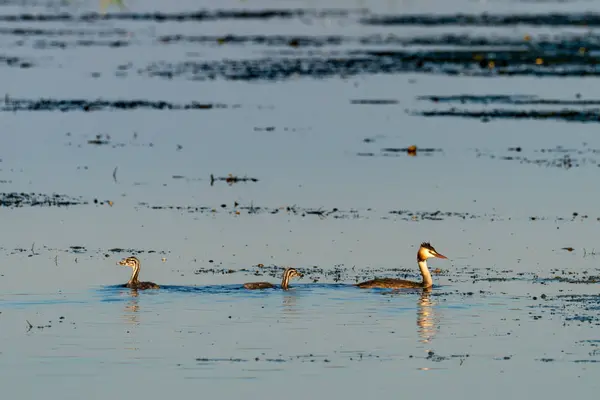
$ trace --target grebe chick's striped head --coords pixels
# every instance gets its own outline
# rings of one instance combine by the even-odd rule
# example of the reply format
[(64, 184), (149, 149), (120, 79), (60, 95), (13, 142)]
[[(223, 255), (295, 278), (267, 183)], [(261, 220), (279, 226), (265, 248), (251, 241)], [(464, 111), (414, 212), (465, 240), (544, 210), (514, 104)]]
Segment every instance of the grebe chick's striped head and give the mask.
[(283, 290), (287, 290), (289, 287), (289, 282), (291, 278), (295, 277), (299, 277), (299, 278), (303, 277), (303, 274), (302, 274), (294, 268), (286, 268), (286, 269), (283, 274), (282, 280), (281, 287)]
[(300, 278), (304, 275), (294, 268), (287, 268), (284, 272), (284, 277), (287, 277), (289, 281), (289, 279), (296, 277)]
[(119, 265), (126, 266), (128, 266), (135, 269), (135, 268), (139, 268), (140, 264), (140, 262), (138, 258), (134, 256), (129, 256), (131, 257), (124, 258), (116, 263)]
[(428, 242), (423, 242), (420, 247), (418, 251), (417, 258), (418, 261), (424, 261), (430, 258), (436, 258), (447, 259), (447, 257), (437, 252), (433, 246)]

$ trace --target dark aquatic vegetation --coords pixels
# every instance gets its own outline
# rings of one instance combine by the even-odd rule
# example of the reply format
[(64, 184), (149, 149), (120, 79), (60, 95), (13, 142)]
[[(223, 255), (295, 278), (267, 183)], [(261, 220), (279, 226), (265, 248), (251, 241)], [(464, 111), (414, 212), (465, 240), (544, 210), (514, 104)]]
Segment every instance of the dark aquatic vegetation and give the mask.
[[(88, 112), (108, 110), (119, 110), (126, 111), (138, 109), (165, 110), (199, 110), (222, 109), (228, 108), (228, 105), (217, 103), (205, 103), (193, 102), (185, 104), (180, 104), (163, 101), (137, 100), (108, 100), (98, 99), (94, 100), (78, 99), (39, 99), (35, 100), (31, 99), (20, 99), (6, 96), (4, 100), (3, 104), (0, 108), (0, 111), (10, 112), (21, 111), (55, 111), (66, 112), (81, 111)], [(230, 107), (237, 108), (237, 104)]]
[(535, 14), (531, 13), (525, 14), (514, 13), (506, 14), (495, 14), (491, 13), (473, 14), (460, 13), (443, 15), (420, 14), (404, 15), (376, 15), (365, 17), (359, 22), (368, 25), (398, 26), (405, 25), (440, 26), (510, 26), (520, 25), (564, 27), (567, 26), (600, 26), (600, 16), (592, 13), (576, 13), (543, 13)]
[(600, 58), (596, 57), (567, 54), (558, 54), (540, 49), (495, 49), (491, 51), (470, 48), (455, 50), (402, 50), (388, 51), (360, 50), (348, 51), (334, 57), (301, 56), (280, 51), (268, 58), (206, 61), (155, 62), (137, 71), (140, 75), (170, 79), (179, 77), (196, 81), (221, 79), (239, 81), (282, 81), (302, 77), (320, 79), (358, 76), (362, 75), (420, 73), (450, 75), (492, 77), (501, 75), (510, 76), (599, 76), (600, 72), (598, 65)]
[(351, 104), (362, 105), (394, 105), (399, 103), (398, 100), (388, 99), (357, 99), (353, 100), (349, 100)]
[(212, 173), (210, 176), (210, 185), (213, 186), (216, 181), (223, 181), (229, 184), (230, 186), (235, 183), (244, 182), (258, 182), (258, 179), (256, 178), (244, 176), (243, 177), (232, 175), (234, 174), (228, 174), (228, 176), (224, 177), (215, 177)]
[(600, 100), (592, 99), (546, 99), (531, 95), (466, 95), (438, 96), (432, 95), (430, 96), (419, 96), (417, 100), (429, 101), (435, 103), (450, 103), (473, 104), (499, 104), (522, 105), (579, 105), (583, 106), (592, 105), (600, 105)]
[(521, 119), (538, 120), (553, 120), (569, 122), (592, 123), (600, 123), (600, 109), (583, 109), (579, 110), (573, 109), (549, 110), (511, 110), (505, 109), (483, 110), (461, 110), (453, 108), (448, 110), (431, 110), (414, 112), (413, 114), (425, 117), (458, 117), (463, 118), (478, 119), (482, 122), (489, 122), (494, 119), (510, 119), (517, 120)]
[(496, 153), (489, 151), (483, 151), (476, 149), (477, 157), (486, 157), (492, 159), (517, 162), (521, 164), (527, 164), (536, 165), (541, 167), (558, 168), (566, 170), (579, 167), (590, 166), (596, 167), (600, 166), (600, 149), (590, 148), (585, 143), (579, 148), (568, 148), (560, 146), (553, 148), (549, 148), (535, 149), (531, 151), (522, 147), (518, 147), (508, 148), (506, 153)]
[(13, 208), (14, 207), (23, 207), (27, 206), (32, 207), (65, 207), (79, 205), (85, 205), (89, 203), (81, 198), (66, 196), (68, 195), (54, 194), (30, 193), (19, 193), (14, 192), (10, 193), (0, 193), (0, 206)]
[(28, 60), (17, 57), (9, 57), (2, 55), (0, 55), (0, 65), (3, 64), (9, 67), (14, 67), (26, 69), (34, 66), (33, 62), (32, 62)]
[(84, 22), (107, 21), (121, 21), (174, 22), (179, 23), (183, 22), (196, 21), (240, 20), (244, 21), (253, 20), (259, 20), (305, 18), (345, 18), (355, 15), (364, 15), (367, 10), (355, 9), (322, 9), (318, 10), (308, 9), (273, 9), (241, 10), (215, 9), (197, 11), (173, 13), (153, 12), (149, 13), (139, 12), (99, 13), (95, 12), (78, 14), (61, 13), (51, 14), (8, 14), (0, 15), (0, 21), (7, 22), (35, 22), (39, 23), (52, 22)]

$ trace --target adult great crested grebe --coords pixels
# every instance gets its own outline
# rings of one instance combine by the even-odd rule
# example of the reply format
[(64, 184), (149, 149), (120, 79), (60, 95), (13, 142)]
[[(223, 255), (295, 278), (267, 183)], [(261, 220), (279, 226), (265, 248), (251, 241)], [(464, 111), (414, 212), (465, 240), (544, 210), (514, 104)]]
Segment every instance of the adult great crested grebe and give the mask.
[(421, 274), (422, 274), (422, 282), (415, 282), (401, 279), (385, 278), (378, 278), (357, 284), (358, 288), (429, 288), (433, 285), (431, 275), (427, 265), (427, 259), (435, 257), (436, 258), (447, 259), (447, 257), (437, 252), (431, 244), (427, 242), (423, 242), (420, 247), (417, 254), (417, 259)]
[(138, 279), (141, 264), (138, 258), (134, 256), (130, 256), (121, 260), (116, 263), (119, 265), (132, 267), (132, 274), (130, 280), (125, 284), (121, 286), (125, 287), (139, 290), (154, 289), (160, 289), (159, 285), (152, 282), (140, 282)]
[[(289, 286), (289, 282), (291, 278), (296, 277), (300, 278), (304, 276), (294, 268), (286, 268), (283, 275), (281, 286), (282, 290), (288, 290)], [(252, 290), (259, 289), (275, 288), (276, 286), (268, 282), (253, 282), (251, 283), (245, 283), (243, 286), (244, 288)]]

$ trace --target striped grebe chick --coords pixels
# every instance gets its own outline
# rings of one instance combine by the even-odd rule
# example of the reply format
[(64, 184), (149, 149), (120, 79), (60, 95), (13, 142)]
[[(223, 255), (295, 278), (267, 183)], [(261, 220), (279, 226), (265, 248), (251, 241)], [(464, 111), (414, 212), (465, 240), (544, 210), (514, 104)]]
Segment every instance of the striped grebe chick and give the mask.
[(437, 252), (431, 244), (427, 242), (423, 242), (420, 247), (417, 254), (417, 259), (421, 274), (422, 274), (422, 282), (417, 282), (400, 279), (386, 278), (378, 278), (357, 284), (358, 288), (391, 288), (395, 289), (400, 288), (430, 288), (433, 284), (431, 275), (427, 265), (427, 259), (435, 257), (436, 258), (447, 259), (447, 257)]
[(121, 286), (125, 287), (139, 290), (154, 289), (159, 289), (159, 285), (155, 283), (151, 282), (139, 282), (138, 278), (141, 266), (141, 264), (138, 258), (134, 256), (130, 256), (121, 260), (117, 262), (118, 265), (127, 266), (132, 268), (132, 274), (130, 280), (125, 284)]
[[(281, 284), (281, 288), (284, 290), (289, 290), (289, 282), (291, 278), (296, 277), (300, 278), (304, 276), (294, 268), (286, 268), (284, 272)], [(243, 286), (244, 288), (252, 290), (261, 289), (275, 288), (277, 286), (267, 282), (253, 282), (251, 283), (245, 283)]]

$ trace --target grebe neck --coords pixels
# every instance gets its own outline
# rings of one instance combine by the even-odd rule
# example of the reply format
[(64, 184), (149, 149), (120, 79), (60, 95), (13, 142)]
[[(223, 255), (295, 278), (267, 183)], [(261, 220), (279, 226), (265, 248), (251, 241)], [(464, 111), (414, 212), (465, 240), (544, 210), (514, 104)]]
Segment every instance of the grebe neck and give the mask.
[(418, 260), (418, 264), (423, 278), (422, 283), (424, 288), (430, 288), (433, 284), (431, 275), (427, 265), (427, 261), (424, 259), (422, 260)]
[(284, 290), (288, 290), (289, 287), (290, 273), (286, 270), (283, 275), (281, 286), (282, 289)]
[(138, 281), (138, 277), (140, 269), (140, 266), (137, 262), (136, 264), (133, 268), (132, 275), (128, 283), (130, 284), (139, 282)]

